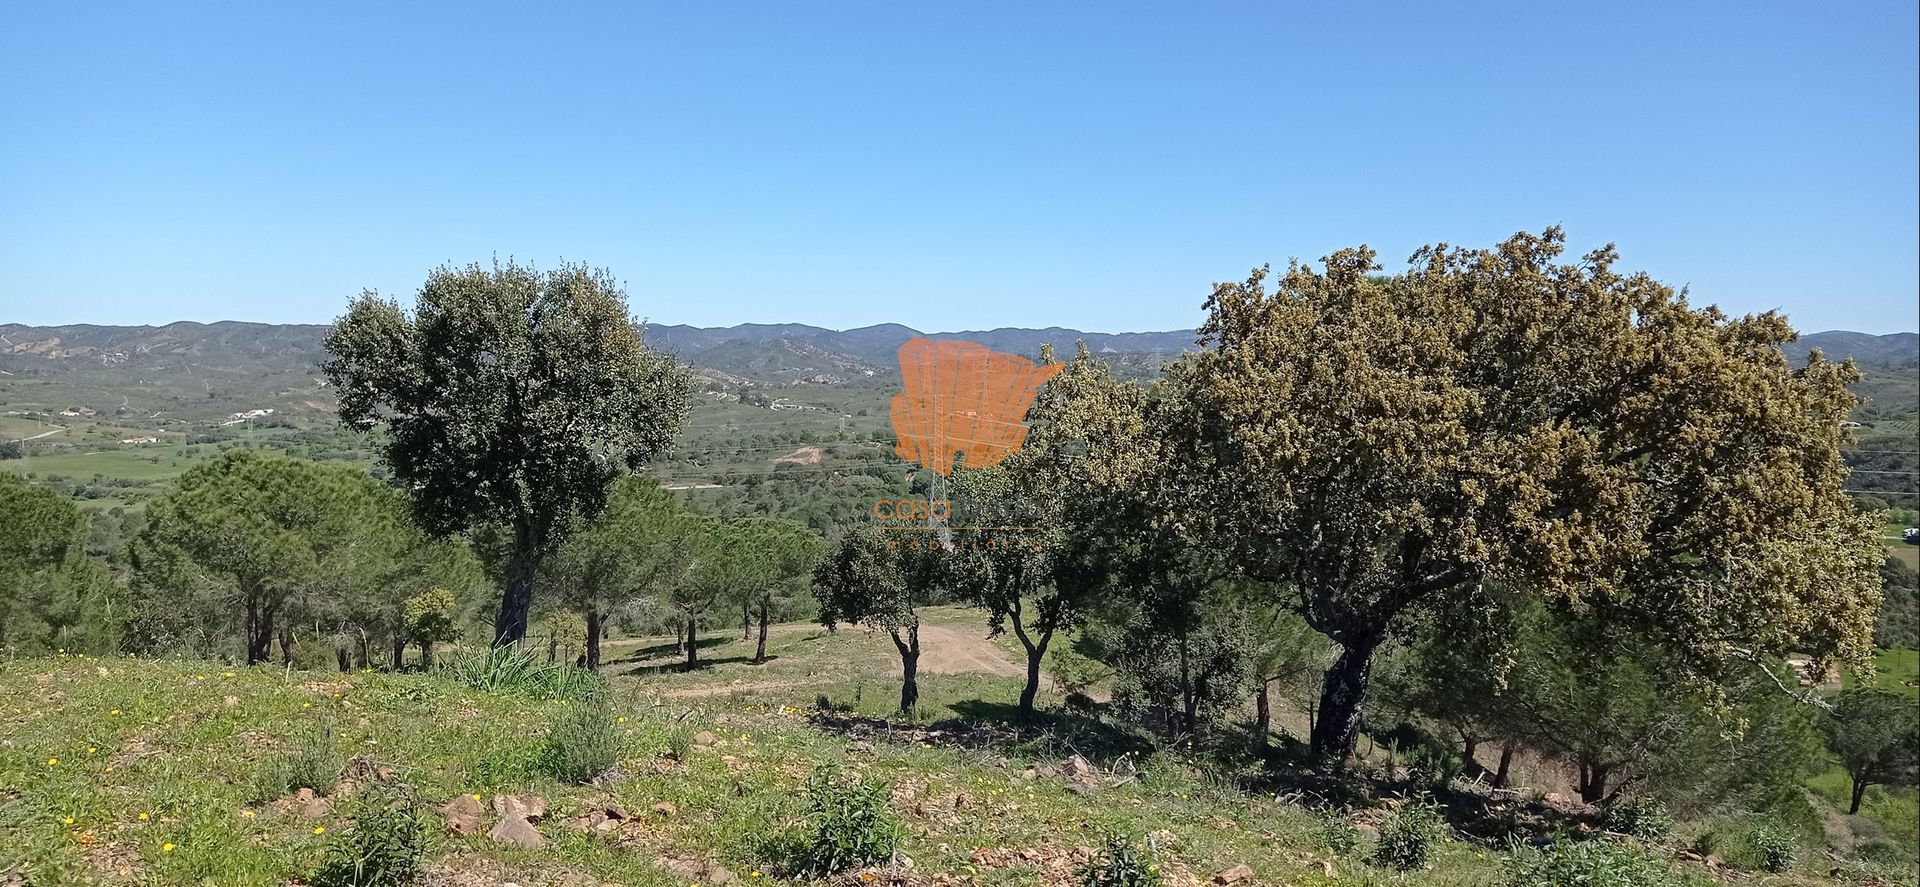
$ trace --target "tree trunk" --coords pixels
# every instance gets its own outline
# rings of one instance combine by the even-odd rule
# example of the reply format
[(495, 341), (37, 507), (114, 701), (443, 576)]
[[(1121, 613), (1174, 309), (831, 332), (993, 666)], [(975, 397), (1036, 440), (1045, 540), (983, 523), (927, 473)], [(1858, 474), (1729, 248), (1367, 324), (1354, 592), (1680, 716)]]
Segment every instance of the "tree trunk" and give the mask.
[(283, 664), (291, 667), (294, 663), (294, 658), (292, 648), (293, 639), (291, 630), (283, 628), (277, 631)]
[(690, 615), (686, 622), (685, 638), (686, 670), (690, 671), (697, 667), (698, 663), (697, 620)]
[(586, 629), (585, 646), (585, 667), (590, 670), (599, 670), (601, 658), (602, 616), (597, 607), (587, 610), (585, 614)]
[(407, 645), (407, 640), (404, 634), (396, 633), (392, 640), (392, 670), (396, 672), (404, 671), (405, 653)]
[(743, 642), (750, 639), (752, 623), (751, 618), (751, 600), (742, 600), (742, 634), (741, 639)]
[(686, 650), (685, 623), (675, 619), (674, 627), (676, 635), (675, 655), (684, 655)]
[(918, 701), (917, 673), (918, 661), (921, 652), (918, 625), (914, 624), (906, 627), (906, 640), (902, 639), (899, 629), (889, 632), (901, 657), (903, 669), (903, 679), (900, 701), (900, 712), (912, 713)]
[(265, 595), (255, 590), (246, 595), (247, 617), (247, 665), (255, 665), (271, 659), (271, 645), (274, 638), (274, 615), (272, 605), (264, 599)]
[(1851, 777), (1852, 784), (1848, 815), (1858, 815), (1863, 801), (1864, 793), (1868, 785), (1867, 781), (1857, 776)]
[(1494, 788), (1505, 788), (1508, 784), (1512, 760), (1514, 756), (1514, 746), (1510, 743), (1502, 745), (1501, 755), (1494, 775), (1492, 784)]
[(1583, 802), (1589, 804), (1597, 804), (1607, 799), (1611, 765), (1603, 763), (1593, 763), (1581, 762), (1577, 790)]
[(351, 653), (349, 647), (344, 644), (336, 647), (336, 655), (338, 670), (343, 673), (347, 673), (351, 671)]
[(765, 663), (770, 611), (770, 602), (767, 596), (763, 596), (760, 601), (758, 615), (758, 639), (753, 664), (758, 665)]
[(1378, 637), (1362, 637), (1348, 641), (1334, 664), (1325, 672), (1317, 721), (1311, 734), (1311, 749), (1317, 756), (1343, 761), (1352, 755), (1359, 730), (1366, 692), (1370, 678), (1372, 657), (1379, 642)]
[(1271, 730), (1271, 707), (1270, 692), (1271, 680), (1262, 678), (1260, 681), (1256, 699), (1255, 742), (1258, 749), (1264, 751), (1270, 748), (1269, 738)]
[(541, 555), (527, 532), (516, 532), (515, 547), (508, 566), (500, 612), (496, 621), (493, 646), (498, 647), (520, 642), (525, 638), (529, 625), (529, 613)]
[(420, 661), (423, 671), (431, 668), (433, 660), (433, 648), (434, 642), (430, 639), (420, 641), (420, 646), (421, 654)]
[(357, 642), (360, 667), (367, 668), (372, 668), (369, 636), (363, 628), (357, 631)]
[(1028, 644), (1023, 632), (1021, 639), (1027, 650), (1027, 668), (1026, 681), (1019, 699), (1018, 718), (1023, 723), (1030, 723), (1035, 715), (1037, 695), (1041, 684), (1042, 666), (1046, 652), (1053, 633), (1049, 631), (1042, 634), (1037, 642)]

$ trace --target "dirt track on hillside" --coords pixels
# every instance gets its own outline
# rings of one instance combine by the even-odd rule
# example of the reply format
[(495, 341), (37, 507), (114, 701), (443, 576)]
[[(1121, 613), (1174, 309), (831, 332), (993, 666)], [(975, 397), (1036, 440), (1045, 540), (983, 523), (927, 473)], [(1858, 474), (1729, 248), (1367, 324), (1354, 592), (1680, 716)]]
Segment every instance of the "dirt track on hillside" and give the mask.
[(1010, 677), (1025, 678), (1025, 666), (984, 635), (984, 629), (977, 633), (942, 625), (923, 623), (920, 628), (922, 650), (920, 668), (928, 672), (949, 674), (982, 673)]

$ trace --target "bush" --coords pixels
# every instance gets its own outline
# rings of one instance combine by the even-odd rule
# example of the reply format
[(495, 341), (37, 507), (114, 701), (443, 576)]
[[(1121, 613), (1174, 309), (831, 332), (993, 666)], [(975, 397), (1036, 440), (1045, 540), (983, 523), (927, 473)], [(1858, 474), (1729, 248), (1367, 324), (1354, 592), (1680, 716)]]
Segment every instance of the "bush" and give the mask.
[(1583, 887), (1679, 887), (1690, 882), (1638, 849), (1610, 841), (1559, 841), (1539, 851), (1518, 843), (1511, 849), (1509, 886), (1514, 887), (1537, 887), (1541, 885), (1579, 885)]
[(1079, 872), (1080, 883), (1085, 887), (1155, 887), (1160, 884), (1157, 865), (1152, 862), (1136, 840), (1124, 833), (1110, 832), (1105, 837), (1101, 852), (1082, 866)]
[(355, 817), (350, 832), (333, 839), (326, 852), (324, 862), (311, 880), (315, 887), (391, 887), (413, 883), (418, 875), (430, 831), (421, 817), (418, 805), (411, 793), (404, 790), (369, 791), (369, 799)]
[(1641, 798), (1618, 803), (1607, 810), (1603, 823), (1606, 829), (1648, 841), (1665, 840), (1671, 833), (1674, 820), (1665, 805), (1655, 799)]
[(843, 778), (837, 765), (828, 763), (817, 766), (806, 780), (808, 831), (795, 849), (795, 868), (804, 877), (822, 877), (862, 866), (890, 860), (901, 838), (901, 825), (888, 808), (888, 794), (883, 781)]
[(1415, 801), (1405, 805), (1384, 820), (1380, 827), (1378, 844), (1375, 850), (1375, 860), (1379, 865), (1403, 871), (1409, 871), (1427, 867), (1445, 837), (1446, 829), (1440, 807), (1431, 803)]
[(1781, 872), (1793, 867), (1797, 857), (1797, 848), (1791, 836), (1771, 825), (1759, 825), (1749, 834), (1748, 845), (1757, 858), (1761, 868), (1770, 872)]
[(619, 756), (619, 739), (610, 707), (601, 702), (578, 702), (567, 705), (552, 727), (540, 755), (540, 768), (560, 781), (584, 784), (612, 768)]
[(253, 800), (259, 802), (270, 801), (303, 788), (325, 794), (332, 791), (339, 783), (342, 771), (342, 761), (333, 749), (331, 730), (323, 725), (301, 741), (279, 752), (271, 754), (262, 760), (255, 774)]
[(1408, 782), (1422, 789), (1443, 790), (1464, 771), (1464, 759), (1457, 751), (1433, 742), (1423, 742), (1411, 746), (1406, 752)]

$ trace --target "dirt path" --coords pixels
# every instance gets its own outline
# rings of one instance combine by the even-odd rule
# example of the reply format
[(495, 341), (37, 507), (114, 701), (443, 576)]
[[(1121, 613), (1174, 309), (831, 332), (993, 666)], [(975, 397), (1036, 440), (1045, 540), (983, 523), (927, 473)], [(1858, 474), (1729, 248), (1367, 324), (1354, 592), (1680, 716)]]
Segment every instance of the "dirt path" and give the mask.
[(920, 668), (928, 672), (953, 674), (984, 673), (1002, 676), (1024, 678), (1026, 667), (984, 635), (984, 629), (978, 633), (937, 624), (923, 623), (919, 631), (922, 648)]

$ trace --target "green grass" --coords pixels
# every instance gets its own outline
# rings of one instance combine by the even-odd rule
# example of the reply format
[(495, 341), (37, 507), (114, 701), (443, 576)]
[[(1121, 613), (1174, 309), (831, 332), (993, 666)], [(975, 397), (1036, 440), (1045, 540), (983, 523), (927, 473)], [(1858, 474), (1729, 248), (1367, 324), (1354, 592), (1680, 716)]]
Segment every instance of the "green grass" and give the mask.
[[(1920, 650), (1878, 648), (1874, 651), (1873, 672), (1868, 685), (1920, 699), (1920, 663)], [(1852, 687), (1858, 685), (1849, 675), (1842, 678), (1846, 686)]]

